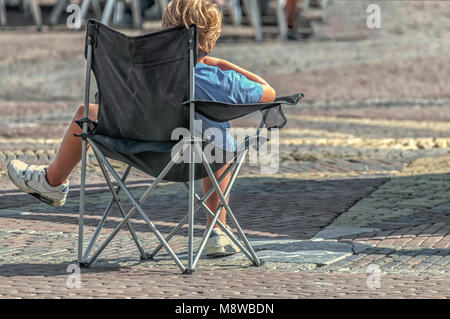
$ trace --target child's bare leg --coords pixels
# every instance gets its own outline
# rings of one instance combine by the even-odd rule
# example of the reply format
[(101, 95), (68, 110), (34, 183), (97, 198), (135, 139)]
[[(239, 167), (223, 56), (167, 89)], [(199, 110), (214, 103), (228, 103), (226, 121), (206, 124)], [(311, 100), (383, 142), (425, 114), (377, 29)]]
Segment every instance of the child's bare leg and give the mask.
[[(48, 168), (47, 171), (46, 176), (48, 183), (52, 186), (56, 186), (64, 183), (74, 168), (81, 160), (81, 137), (75, 137), (74, 134), (81, 134), (82, 130), (75, 121), (84, 117), (84, 106), (80, 106), (74, 118), (70, 124), (59, 147), (58, 151), (55, 158)], [(98, 104), (89, 104), (89, 118), (94, 121), (97, 121), (98, 108)]]
[[(206, 203), (210, 210), (214, 212), (216, 211), (220, 202), (219, 197), (215, 191), (209, 198)], [(219, 186), (223, 193), (226, 189), (229, 183), (231, 178), (230, 172), (222, 181)], [(208, 177), (203, 179), (203, 188), (205, 195), (212, 186), (211, 180)], [(220, 214), (218, 218), (225, 226), (226, 224), (226, 212), (225, 208), (222, 208), (219, 214)], [(214, 174), (217, 179), (223, 174), (230, 164), (225, 165)], [(208, 213), (207, 228), (210, 224), (212, 220)], [(213, 228), (218, 228), (217, 223)], [(229, 196), (228, 195), (227, 200), (228, 203)]]

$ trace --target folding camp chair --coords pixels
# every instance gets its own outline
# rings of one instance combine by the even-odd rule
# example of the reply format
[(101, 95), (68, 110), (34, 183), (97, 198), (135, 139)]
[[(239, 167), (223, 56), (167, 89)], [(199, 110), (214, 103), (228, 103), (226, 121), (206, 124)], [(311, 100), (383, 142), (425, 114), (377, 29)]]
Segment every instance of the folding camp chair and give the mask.
[[(218, 180), (213, 175), (225, 163), (209, 163), (202, 148), (208, 141), (194, 135), (194, 111), (216, 121), (228, 121), (256, 111), (263, 111), (263, 117), (258, 132), (266, 122), (270, 128), (283, 126), (286, 120), (281, 110), (281, 104), (295, 104), (304, 96), (300, 94), (277, 99), (275, 103), (262, 103), (246, 105), (233, 105), (215, 102), (195, 100), (194, 66), (197, 60), (197, 36), (195, 24), (188, 28), (180, 27), (136, 37), (127, 36), (91, 19), (87, 26), (85, 52), (87, 61), (84, 116), (78, 123), (82, 128), (82, 162), (79, 215), (78, 261), (81, 266), (90, 266), (126, 223), (142, 259), (152, 258), (163, 246), (183, 273), (193, 273), (213, 227), (216, 223), (254, 264), (260, 266), (261, 262), (243, 232), (226, 200), (249, 148), (263, 139), (248, 138), (233, 156), (233, 162)], [(188, 213), (166, 237), (161, 234), (141, 206), (162, 180), (184, 183), (189, 193)], [(83, 254), (83, 231), (85, 207), (86, 158), (88, 142), (92, 148), (113, 197), (109, 203), (86, 249)], [(131, 223), (131, 219), (136, 212), (141, 215), (159, 241), (159, 245), (149, 254), (145, 252)], [(126, 179), (132, 166), (156, 178), (139, 200), (126, 188)], [(194, 212), (203, 207), (213, 219), (202, 239), (198, 249), (194, 256), (193, 241)], [(114, 202), (117, 206), (123, 219), (93, 254), (89, 256)], [(187, 267), (183, 264), (167, 242), (188, 222)], [(91, 69), (97, 82), (99, 111), (97, 122), (90, 121), (88, 114)], [(211, 179), (213, 186), (202, 198), (194, 192), (194, 181), (207, 176)], [(217, 219), (223, 206), (237, 231), (242, 243)], [(220, 198), (220, 206), (213, 213), (205, 203), (215, 190)], [(115, 159), (128, 164), (122, 176), (118, 175), (107, 158)], [(171, 139), (171, 132), (179, 127), (189, 129), (190, 135), (175, 141)], [(133, 208), (126, 213), (117, 195), (122, 190), (133, 204)], [(231, 174), (231, 180), (225, 192), (221, 191), (219, 184), (227, 174)], [(185, 154), (189, 155), (189, 163), (179, 162), (180, 157)], [(176, 146), (182, 151), (171, 157), (171, 150)], [(118, 184), (114, 189), (108, 170)], [(197, 155), (202, 160), (196, 161)]]

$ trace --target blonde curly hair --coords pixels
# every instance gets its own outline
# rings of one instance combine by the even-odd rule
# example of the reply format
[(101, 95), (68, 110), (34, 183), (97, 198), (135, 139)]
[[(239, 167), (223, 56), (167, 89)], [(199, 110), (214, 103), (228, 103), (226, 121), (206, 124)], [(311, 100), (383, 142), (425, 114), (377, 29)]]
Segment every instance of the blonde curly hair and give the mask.
[(179, 26), (183, 26), (187, 27), (191, 24), (196, 24), (198, 32), (198, 53), (200, 57), (206, 56), (213, 48), (221, 33), (222, 18), (222, 14), (216, 6), (211, 0), (172, 0), (168, 5), (163, 15), (162, 22), (162, 27), (166, 29)]

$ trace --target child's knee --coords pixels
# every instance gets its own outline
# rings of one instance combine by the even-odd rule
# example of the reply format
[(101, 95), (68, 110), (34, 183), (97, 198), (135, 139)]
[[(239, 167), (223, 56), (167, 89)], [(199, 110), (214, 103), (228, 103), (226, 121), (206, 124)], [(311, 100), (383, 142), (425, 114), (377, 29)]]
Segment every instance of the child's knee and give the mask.
[[(89, 119), (93, 120), (93, 121), (97, 120), (98, 106), (97, 104), (89, 104), (89, 113), (88, 115)], [(83, 118), (84, 116), (84, 105), (80, 105), (75, 115), (74, 120), (79, 120)]]
[(83, 118), (84, 114), (84, 105), (80, 105), (82, 106), (79, 106), (75, 115), (74, 120), (78, 120), (82, 118)]

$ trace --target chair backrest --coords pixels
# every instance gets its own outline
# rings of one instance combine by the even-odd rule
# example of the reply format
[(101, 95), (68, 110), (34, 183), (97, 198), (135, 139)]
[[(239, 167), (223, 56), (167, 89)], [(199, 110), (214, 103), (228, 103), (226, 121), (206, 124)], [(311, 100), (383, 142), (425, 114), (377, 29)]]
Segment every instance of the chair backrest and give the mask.
[(193, 48), (193, 64), (196, 60), (196, 29), (195, 24), (189, 28), (180, 27), (135, 37), (127, 36), (91, 19), (87, 25), (86, 40), (86, 48), (88, 43), (92, 43), (92, 70), (95, 76), (99, 93), (99, 107), (98, 124), (95, 133), (115, 138), (164, 142), (170, 141), (172, 131), (178, 127), (189, 127), (189, 109), (181, 103), (189, 99), (189, 91), (191, 78), (190, 69), (190, 48)]

